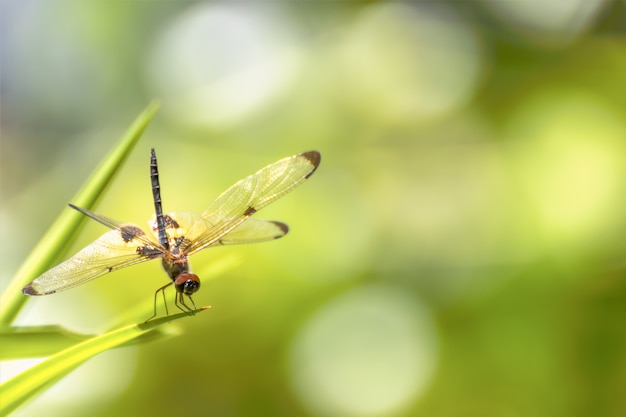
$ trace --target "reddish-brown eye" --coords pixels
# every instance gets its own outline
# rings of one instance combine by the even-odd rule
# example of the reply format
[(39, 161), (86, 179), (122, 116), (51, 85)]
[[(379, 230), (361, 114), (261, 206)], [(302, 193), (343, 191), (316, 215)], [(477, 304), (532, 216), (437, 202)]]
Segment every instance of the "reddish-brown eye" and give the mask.
[(194, 293), (199, 289), (200, 285), (200, 281), (198, 276), (192, 273), (185, 272), (178, 275), (174, 282), (176, 290), (180, 293), (187, 295), (190, 295)]

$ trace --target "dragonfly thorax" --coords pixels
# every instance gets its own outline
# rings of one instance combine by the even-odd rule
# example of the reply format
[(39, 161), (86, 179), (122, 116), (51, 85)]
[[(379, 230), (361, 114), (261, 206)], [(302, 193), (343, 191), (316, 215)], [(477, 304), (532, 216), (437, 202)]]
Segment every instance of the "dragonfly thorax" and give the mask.
[(178, 292), (188, 296), (194, 293), (199, 289), (200, 285), (200, 281), (198, 276), (192, 273), (185, 272), (180, 274), (174, 281), (175, 287)]

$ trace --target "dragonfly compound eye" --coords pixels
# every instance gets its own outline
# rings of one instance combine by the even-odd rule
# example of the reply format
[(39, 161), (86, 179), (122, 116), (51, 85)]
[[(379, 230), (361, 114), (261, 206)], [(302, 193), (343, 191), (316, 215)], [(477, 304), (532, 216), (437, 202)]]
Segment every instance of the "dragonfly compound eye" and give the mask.
[(174, 282), (177, 291), (186, 295), (190, 295), (194, 293), (199, 289), (200, 285), (200, 281), (198, 276), (192, 273), (180, 273)]

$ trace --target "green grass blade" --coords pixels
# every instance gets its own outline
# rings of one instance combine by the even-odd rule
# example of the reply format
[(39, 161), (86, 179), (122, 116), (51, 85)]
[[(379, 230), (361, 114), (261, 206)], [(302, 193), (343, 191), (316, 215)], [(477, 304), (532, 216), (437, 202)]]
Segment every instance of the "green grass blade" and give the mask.
[[(7, 360), (48, 357), (81, 342), (92, 338), (97, 335), (73, 332), (61, 326), (55, 325), (45, 325), (43, 326), (33, 326), (13, 327), (0, 329), (0, 360)], [(137, 323), (137, 318), (145, 319), (152, 314), (154, 305), (151, 300), (120, 316), (120, 320), (106, 332)], [(180, 333), (174, 328), (167, 327), (147, 333), (133, 340), (127, 344), (141, 344), (176, 336)], [(211, 306), (204, 306), (201, 310), (208, 310)], [(156, 321), (151, 319), (150, 324)]]
[(34, 327), (13, 328), (7, 329), (0, 334), (0, 360), (7, 360), (49, 356), (94, 336), (72, 332), (59, 326), (32, 326)]
[[(5, 416), (46, 388), (63, 377), (85, 361), (102, 352), (120, 346), (156, 329), (163, 324), (185, 317), (190, 316), (186, 313), (180, 313), (175, 315), (168, 316), (153, 320), (146, 323), (129, 325), (86, 340), (60, 352), (44, 361), (9, 380), (0, 387), (2, 394), (2, 400), (0, 404), (0, 416)], [(193, 312), (197, 313), (205, 309), (202, 308)]]
[[(7, 329), (17, 315), (27, 299), (21, 292), (22, 287), (50, 268), (69, 242), (71, 242), (83, 217), (69, 208), (64, 210), (26, 259), (0, 297), (0, 327)], [(158, 108), (158, 103), (151, 103), (135, 121), (115, 147), (105, 158), (74, 197), (71, 202), (81, 207), (88, 208), (92, 207), (119, 169), (147, 126)]]
[[(68, 330), (59, 326), (34, 326), (30, 327), (9, 328), (0, 334), (0, 361), (30, 358), (38, 358), (51, 356), (80, 342), (94, 337), (96, 335), (76, 333)], [(174, 329), (166, 328), (159, 328), (158, 331), (149, 332), (127, 343), (128, 345), (141, 344), (161, 340), (179, 335), (180, 333)]]

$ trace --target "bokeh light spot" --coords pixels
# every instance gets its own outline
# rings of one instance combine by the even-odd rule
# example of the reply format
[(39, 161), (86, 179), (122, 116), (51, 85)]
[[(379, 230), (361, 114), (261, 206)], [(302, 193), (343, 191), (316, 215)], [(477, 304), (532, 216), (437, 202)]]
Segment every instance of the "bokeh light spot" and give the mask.
[(586, 94), (574, 91), (564, 92), (544, 91), (521, 105), (509, 124), (507, 136), (512, 139), (512, 157), (527, 203), (524, 207), (527, 214), (534, 216), (535, 231), (541, 230), (541, 234), (531, 237), (535, 242), (538, 237), (560, 246), (566, 243), (585, 242), (611, 225), (605, 222), (612, 217), (605, 214), (618, 208), (622, 183), (621, 179), (625, 174), (624, 144), (623, 139), (626, 127), (617, 114), (598, 99)]
[(164, 109), (180, 122), (199, 127), (227, 127), (247, 119), (279, 97), (296, 74), (299, 60), (295, 34), (290, 33), (284, 17), (270, 7), (254, 7), (223, 3), (205, 3), (189, 9), (178, 17), (158, 41), (151, 57), (148, 71), (152, 86), (157, 96), (164, 100)]
[(458, 16), (447, 9), (397, 3), (384, 3), (367, 8), (348, 31), (344, 41), (337, 50), (343, 89), (340, 96), (369, 118), (383, 124), (413, 123), (440, 116), (465, 104), (474, 92), (482, 72), (481, 54), (477, 37), (467, 24)]
[(303, 326), (292, 347), (290, 366), (293, 385), (298, 395), (308, 408), (317, 415), (328, 416), (372, 416), (387, 415), (405, 408), (417, 399), (426, 387), (434, 371), (436, 358), (436, 338), (433, 325), (425, 308), (414, 298), (393, 287), (372, 285), (355, 289), (338, 297), (324, 306)]
[(538, 44), (551, 45), (557, 45), (569, 42), (591, 25), (596, 17), (606, 4), (606, 0), (563, 0), (547, 2), (540, 0), (528, 0), (524, 1), (485, 1), (484, 5), (505, 22), (508, 28), (517, 32), (534, 41)]

